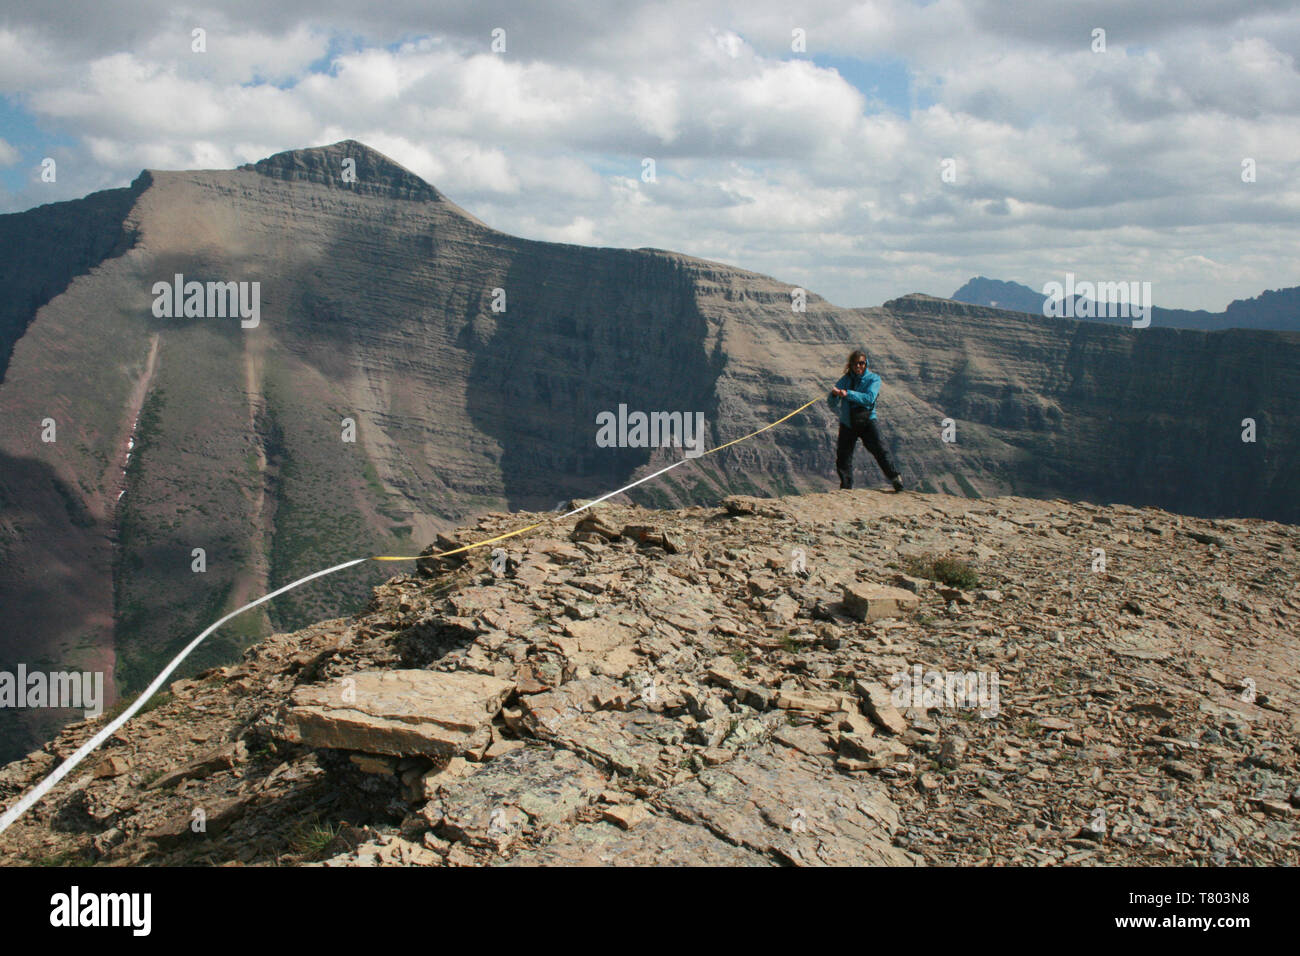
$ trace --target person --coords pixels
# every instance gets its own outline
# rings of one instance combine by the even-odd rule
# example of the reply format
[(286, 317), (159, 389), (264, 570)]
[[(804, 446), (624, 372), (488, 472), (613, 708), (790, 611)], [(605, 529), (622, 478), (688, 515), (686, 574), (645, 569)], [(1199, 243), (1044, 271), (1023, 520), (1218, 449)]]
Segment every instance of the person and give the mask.
[(844, 489), (852, 488), (852, 471), (853, 457), (858, 439), (874, 458), (896, 492), (903, 491), (902, 479), (892, 459), (883, 445), (876, 422), (875, 404), (881, 385), (881, 378), (868, 370), (867, 355), (861, 350), (854, 350), (847, 360), (843, 377), (837, 382), (827, 400), (831, 407), (837, 410), (840, 423), (836, 449), (836, 467), (840, 480), (840, 487)]

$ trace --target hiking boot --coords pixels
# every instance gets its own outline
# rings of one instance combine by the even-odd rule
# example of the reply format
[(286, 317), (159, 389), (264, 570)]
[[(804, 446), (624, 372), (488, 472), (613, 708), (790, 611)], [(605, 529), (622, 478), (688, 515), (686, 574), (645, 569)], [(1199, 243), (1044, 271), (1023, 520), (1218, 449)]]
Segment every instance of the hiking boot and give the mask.
[(900, 492), (903, 490), (904, 486), (901, 476), (896, 475), (892, 480), (892, 485), (895, 492)]

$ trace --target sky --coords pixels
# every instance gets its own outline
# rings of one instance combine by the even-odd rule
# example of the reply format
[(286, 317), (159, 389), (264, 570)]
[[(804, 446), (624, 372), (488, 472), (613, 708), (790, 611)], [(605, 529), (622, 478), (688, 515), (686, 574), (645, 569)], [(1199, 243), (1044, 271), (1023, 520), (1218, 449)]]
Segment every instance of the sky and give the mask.
[[(833, 2), (568, 0), (547, 3), (290, 0), (179, 4), (149, 0), (40, 3), (0, 0), (0, 213), (128, 184), (143, 169), (228, 168), (286, 150), (358, 139), (409, 168), (490, 226), (522, 237), (599, 246), (665, 248), (731, 264), (798, 284), (842, 306), (871, 306), (914, 291), (946, 297), (976, 274), (1041, 288), (1050, 281), (1148, 281), (1160, 307), (1221, 310), (1230, 300), (1300, 283), (1300, 10), (1293, 0), (1163, 3), (960, 0)], [(55, 181), (41, 179), (44, 159), (54, 159)]]

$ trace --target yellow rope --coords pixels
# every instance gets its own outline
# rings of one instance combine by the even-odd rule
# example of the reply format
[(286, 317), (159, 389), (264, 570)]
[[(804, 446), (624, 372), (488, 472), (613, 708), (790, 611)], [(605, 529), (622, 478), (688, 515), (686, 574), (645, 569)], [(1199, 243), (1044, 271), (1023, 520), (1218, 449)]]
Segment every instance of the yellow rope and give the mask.
[[(382, 561), (402, 561), (441, 558), (478, 548), (520, 535), (544, 525), (557, 519), (548, 519), (484, 540), (443, 552), (413, 556), (374, 556), (369, 560)], [(781, 418), (746, 435), (701, 453), (698, 457), (703, 457), (749, 439), (790, 419), (823, 399), (817, 398), (790, 412)]]
[(433, 554), (416, 556), (374, 556), (369, 560), (382, 561), (394, 561), (417, 560), (423, 558), (435, 558), (448, 556), (489, 544), (515, 536), (541, 526), (547, 522), (543, 521), (488, 539), (448, 551)]

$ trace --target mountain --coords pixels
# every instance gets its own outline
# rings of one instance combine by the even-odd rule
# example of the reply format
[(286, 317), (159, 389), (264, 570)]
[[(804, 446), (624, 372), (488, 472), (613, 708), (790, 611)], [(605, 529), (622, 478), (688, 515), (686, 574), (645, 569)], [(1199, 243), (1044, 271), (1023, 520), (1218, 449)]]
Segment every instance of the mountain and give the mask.
[[(1197, 310), (1166, 309), (1157, 306), (1152, 308), (1151, 324), (1158, 327), (1202, 330), (1249, 329), (1300, 332), (1300, 286), (1266, 291), (1251, 299), (1233, 301), (1220, 313)], [(1018, 283), (977, 277), (971, 279), (950, 296), (954, 301), (1043, 315), (1044, 293)], [(1107, 315), (1094, 304), (1080, 305), (1085, 297), (1073, 296), (1072, 314), (1084, 320), (1119, 325), (1130, 325), (1132, 318)]]
[(1226, 307), (1223, 321), (1224, 327), (1300, 331), (1300, 286), (1274, 290), (1268, 290), (1253, 298), (1245, 300), (1235, 300)]
[[(0, 837), (0, 864), (470, 866), (479, 865), (1051, 865), (1260, 866), (1293, 863), (1299, 826), (1296, 736), (1299, 607), (1293, 573), (1300, 528), (1257, 520), (1213, 521), (1123, 506), (839, 490), (779, 499), (734, 496), (712, 506), (660, 512), (610, 504), (507, 540), (496, 572), (487, 547), (381, 584), (364, 613), (266, 639), (236, 663), (176, 682)], [(103, 724), (87, 720), (0, 774), (0, 800), (9, 805)], [(543, 513), (489, 516), (452, 536), (468, 544), (557, 516)]]
[[(141, 689), (163, 663), (221, 614), (315, 570), (371, 554), (413, 554), (437, 534), (489, 511), (550, 509), (559, 498), (599, 496), (675, 461), (681, 450), (598, 445), (596, 416), (620, 410), (703, 413), (708, 448), (758, 429), (830, 389), (851, 347), (864, 344), (883, 379), (880, 422), (911, 487), (976, 497), (1009, 493), (1150, 505), (1194, 515), (1300, 520), (1299, 434), (1291, 424), (1300, 391), (1300, 335), (1126, 328), (1000, 311), (912, 294), (871, 309), (840, 309), (811, 294), (804, 312), (792, 310), (792, 285), (730, 266), (656, 249), (592, 248), (519, 239), (489, 228), (398, 164), (354, 141), (278, 154), (236, 170), (146, 171), (129, 187), (0, 219), (0, 232), (24, 251), (6, 276), (12, 344), (0, 394), (0, 607), (9, 626), (0, 640), (0, 667), (103, 670), (111, 688)], [(628, 500), (663, 507), (716, 501), (726, 494), (802, 494), (833, 488), (835, 418), (821, 402), (777, 428), (633, 489)], [(187, 672), (230, 661), (257, 639), (357, 609), (394, 566), (369, 563), (287, 594), (230, 623), (198, 651)], [(1, 710), (8, 756), (31, 749), (69, 712)], [(859, 452), (860, 481), (882, 480)], [(1242, 419), (1255, 419), (1257, 441), (1242, 442)]]
[(951, 299), (960, 302), (986, 306), (999, 309), (1037, 314), (1042, 314), (1044, 297), (1042, 293), (1018, 283), (979, 277), (974, 277), (952, 294)]

